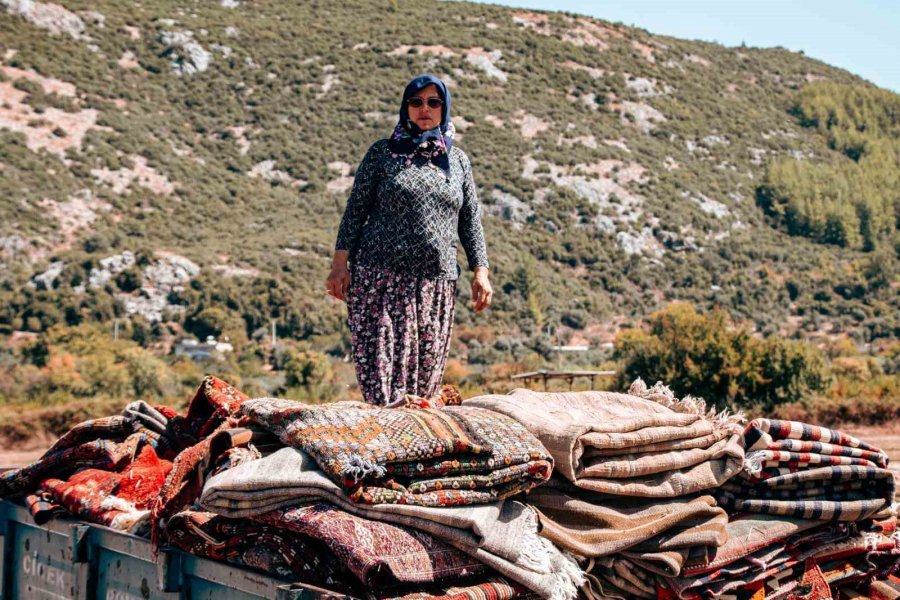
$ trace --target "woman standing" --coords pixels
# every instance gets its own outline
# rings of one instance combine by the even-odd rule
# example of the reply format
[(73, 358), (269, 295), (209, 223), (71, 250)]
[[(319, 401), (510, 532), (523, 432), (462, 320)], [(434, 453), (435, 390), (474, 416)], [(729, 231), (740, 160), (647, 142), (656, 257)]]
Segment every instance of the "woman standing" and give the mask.
[(352, 349), (360, 388), (367, 403), (388, 405), (401, 402), (406, 394), (432, 396), (440, 386), (449, 349), (459, 268), (456, 263), (457, 233), (473, 274), (471, 291), (474, 311), (479, 312), (491, 304), (492, 294), (480, 210), (469, 160), (465, 153), (453, 144), (454, 130), (450, 117), (450, 95), (444, 83), (434, 76), (426, 75), (413, 79), (404, 90), (398, 121), (391, 138), (374, 142), (359, 165), (338, 233), (332, 267), (326, 283), (329, 295), (347, 302)]

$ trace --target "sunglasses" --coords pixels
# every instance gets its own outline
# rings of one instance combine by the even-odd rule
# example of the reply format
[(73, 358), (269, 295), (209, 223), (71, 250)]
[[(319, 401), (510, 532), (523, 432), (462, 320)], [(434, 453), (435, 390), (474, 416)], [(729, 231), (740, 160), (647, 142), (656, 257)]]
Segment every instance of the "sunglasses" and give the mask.
[(436, 109), (440, 108), (443, 104), (443, 100), (436, 98), (428, 98), (427, 101), (419, 97), (413, 97), (407, 100), (407, 102), (410, 107), (417, 108), (421, 108), (427, 103), (428, 107), (432, 109)]

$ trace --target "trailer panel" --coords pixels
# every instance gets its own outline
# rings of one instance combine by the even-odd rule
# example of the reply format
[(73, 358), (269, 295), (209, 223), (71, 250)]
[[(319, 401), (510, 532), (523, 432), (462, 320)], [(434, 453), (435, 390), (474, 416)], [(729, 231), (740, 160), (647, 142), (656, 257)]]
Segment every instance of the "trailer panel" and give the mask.
[(25, 507), (9, 501), (0, 502), (0, 600), (184, 600), (353, 600), (346, 596), (299, 583), (288, 583), (261, 573), (192, 555), (173, 549), (164, 548), (154, 558), (149, 540), (105, 527), (65, 518), (55, 519), (44, 525), (37, 525)]

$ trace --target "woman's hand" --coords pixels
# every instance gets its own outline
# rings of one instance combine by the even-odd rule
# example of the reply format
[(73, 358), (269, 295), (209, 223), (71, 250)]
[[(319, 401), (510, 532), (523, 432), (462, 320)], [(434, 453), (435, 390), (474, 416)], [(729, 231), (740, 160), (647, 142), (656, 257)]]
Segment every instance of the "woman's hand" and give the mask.
[(474, 311), (479, 312), (488, 307), (492, 301), (493, 292), (489, 277), (489, 270), (485, 267), (476, 267), (471, 286), (471, 292)]
[(337, 299), (342, 301), (346, 301), (346, 295), (349, 289), (350, 283), (350, 275), (347, 264), (349, 251), (343, 250), (338, 250), (335, 253), (330, 274), (326, 280), (326, 285), (327, 293)]

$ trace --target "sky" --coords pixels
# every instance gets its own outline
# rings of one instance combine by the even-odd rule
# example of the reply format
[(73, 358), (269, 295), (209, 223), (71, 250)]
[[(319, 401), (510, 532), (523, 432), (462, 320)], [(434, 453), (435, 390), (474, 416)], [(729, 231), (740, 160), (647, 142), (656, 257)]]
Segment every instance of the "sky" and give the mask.
[(525, 8), (572, 12), (639, 27), (650, 32), (674, 37), (718, 42), (727, 46), (738, 46), (743, 42), (749, 46), (764, 47), (782, 46), (852, 72), (884, 88), (900, 93), (900, 0), (492, 0), (488, 3)]

